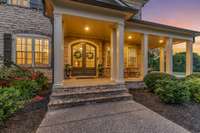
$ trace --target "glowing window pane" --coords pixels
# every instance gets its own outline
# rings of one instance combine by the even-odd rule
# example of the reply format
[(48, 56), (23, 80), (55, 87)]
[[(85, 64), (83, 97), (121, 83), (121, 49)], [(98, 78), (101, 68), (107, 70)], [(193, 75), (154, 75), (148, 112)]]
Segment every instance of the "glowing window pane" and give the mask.
[(136, 66), (136, 62), (137, 54), (136, 49), (133, 47), (129, 47), (128, 50), (128, 66)]

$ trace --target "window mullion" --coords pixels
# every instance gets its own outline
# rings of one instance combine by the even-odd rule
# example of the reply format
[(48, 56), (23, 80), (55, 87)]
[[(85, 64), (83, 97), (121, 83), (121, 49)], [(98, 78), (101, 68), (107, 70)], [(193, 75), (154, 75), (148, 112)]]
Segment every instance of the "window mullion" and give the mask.
[(36, 66), (35, 65), (35, 38), (32, 38), (32, 67)]
[(45, 40), (43, 38), (42, 45), (42, 64), (45, 64), (45, 60), (44, 62), (45, 56), (45, 51), (44, 53), (45, 45)]
[(24, 40), (25, 38), (25, 64), (28, 64), (28, 41), (27, 43), (28, 40), (25, 36)]

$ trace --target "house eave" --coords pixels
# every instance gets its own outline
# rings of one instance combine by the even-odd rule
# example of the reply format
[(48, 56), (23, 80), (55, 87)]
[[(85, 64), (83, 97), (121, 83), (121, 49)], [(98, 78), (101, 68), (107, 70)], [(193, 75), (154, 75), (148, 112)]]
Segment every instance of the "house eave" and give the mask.
[(155, 29), (165, 31), (167, 31), (179, 34), (183, 34), (188, 35), (193, 37), (200, 36), (200, 32), (199, 31), (195, 31), (187, 29), (176, 27), (162, 24), (151, 22), (142, 20), (130, 19), (127, 21), (127, 25), (128, 24), (132, 25), (130, 24), (141, 25), (139, 26)]
[(80, 3), (85, 4), (96, 6), (103, 7), (105, 8), (117, 10), (125, 12), (132, 13), (138, 12), (138, 9), (135, 9), (131, 7), (128, 6), (124, 7), (126, 6), (122, 7), (124, 6), (115, 5), (99, 1), (93, 0), (64, 0), (67, 1), (72, 1)]

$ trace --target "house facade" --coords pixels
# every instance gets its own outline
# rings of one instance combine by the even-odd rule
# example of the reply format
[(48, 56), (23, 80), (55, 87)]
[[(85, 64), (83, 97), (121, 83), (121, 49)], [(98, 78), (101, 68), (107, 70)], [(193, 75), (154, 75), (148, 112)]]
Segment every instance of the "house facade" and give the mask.
[[(186, 74), (189, 75), (192, 73), (192, 48), (195, 40), (193, 39), (200, 33), (193, 31), (154, 23), (141, 20), (141, 9), (149, 0), (48, 0), (42, 1), (38, 0), (36, 5), (32, 1), (26, 0), (11, 0), (0, 6), (0, 23), (3, 23), (3, 28), (0, 27), (0, 40), (1, 54), (3, 53), (5, 57), (8, 57), (18, 64), (42, 70), (52, 77), (55, 87), (71, 83), (66, 80), (83, 78), (92, 79), (97, 79), (99, 75), (103, 78), (118, 84), (122, 84), (128, 81), (142, 81), (144, 77), (148, 72), (148, 49), (159, 49), (160, 53), (160, 71), (173, 74), (173, 50), (172, 46), (181, 43), (186, 42), (187, 47), (186, 50), (187, 55)], [(65, 66), (72, 67), (70, 74), (70, 78), (65, 79)], [(103, 73), (100, 69), (104, 68)], [(17, 3), (12, 4), (13, 1)], [(6, 38), (13, 38), (10, 40)]]
[(52, 34), (52, 24), (50, 19), (44, 13), (44, 6), (42, 0), (1, 0), (0, 3), (0, 55), (24, 67), (33, 68), (43, 72), (51, 79), (52, 78), (51, 59)]

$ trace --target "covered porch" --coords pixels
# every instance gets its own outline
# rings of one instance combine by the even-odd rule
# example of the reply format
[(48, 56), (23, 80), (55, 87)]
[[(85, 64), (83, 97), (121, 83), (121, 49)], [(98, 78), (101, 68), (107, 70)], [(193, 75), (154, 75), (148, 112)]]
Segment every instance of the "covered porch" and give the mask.
[[(149, 49), (159, 49), (160, 58), (160, 71), (170, 73), (168, 74), (173, 74), (173, 50), (172, 46), (183, 42), (187, 42), (187, 47), (186, 54), (187, 52), (186, 74), (188, 75), (192, 73), (192, 54), (193, 36), (191, 31), (186, 31), (179, 29), (174, 29), (171, 27), (162, 27), (162, 25), (154, 25), (147, 23), (142, 23), (138, 21), (125, 21), (124, 16), (128, 15), (121, 12), (112, 12), (112, 14), (108, 16), (106, 11), (104, 12), (98, 12), (99, 10), (95, 12), (87, 12), (80, 9), (75, 10), (66, 8), (60, 8), (54, 11), (54, 86), (61, 86), (79, 83), (83, 84), (93, 84), (109, 83), (122, 84), (128, 81), (142, 81), (144, 77), (148, 72), (148, 53)], [(66, 74), (65, 65), (72, 68), (67, 78), (64, 75)]]

